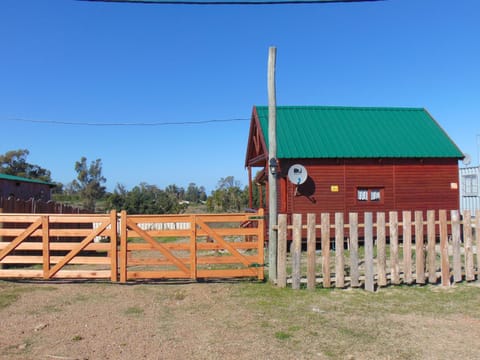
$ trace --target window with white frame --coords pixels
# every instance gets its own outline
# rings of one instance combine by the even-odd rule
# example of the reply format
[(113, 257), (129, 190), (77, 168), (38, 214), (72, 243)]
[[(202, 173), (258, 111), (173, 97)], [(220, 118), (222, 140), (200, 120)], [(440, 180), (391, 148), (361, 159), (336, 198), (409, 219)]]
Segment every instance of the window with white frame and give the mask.
[(462, 187), (464, 196), (477, 196), (478, 194), (478, 179), (477, 175), (473, 174), (471, 175), (463, 175), (462, 178), (463, 185)]
[(383, 188), (379, 188), (377, 187), (373, 188), (361, 187), (362, 188), (357, 188), (357, 201), (363, 203), (379, 203), (383, 201)]

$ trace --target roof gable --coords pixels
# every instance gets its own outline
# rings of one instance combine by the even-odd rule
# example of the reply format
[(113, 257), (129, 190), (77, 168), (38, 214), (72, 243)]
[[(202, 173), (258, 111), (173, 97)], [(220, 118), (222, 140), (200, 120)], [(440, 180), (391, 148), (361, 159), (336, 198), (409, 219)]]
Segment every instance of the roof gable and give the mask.
[[(439, 125), (424, 108), (382, 108), (358, 107), (303, 106), (278, 106), (276, 111), (277, 115), (277, 158), (463, 158), (463, 154)], [(265, 143), (268, 149), (268, 106), (256, 106), (253, 113), (260, 125)]]

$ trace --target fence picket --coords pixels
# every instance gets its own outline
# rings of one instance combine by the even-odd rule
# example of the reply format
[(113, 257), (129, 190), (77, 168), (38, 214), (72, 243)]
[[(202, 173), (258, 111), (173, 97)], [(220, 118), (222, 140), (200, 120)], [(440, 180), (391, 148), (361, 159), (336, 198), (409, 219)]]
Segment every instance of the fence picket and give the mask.
[(340, 288), (345, 288), (344, 260), (344, 222), (343, 213), (336, 213), (335, 216), (335, 287)]
[(400, 283), (399, 270), (399, 251), (398, 228), (398, 216), (397, 212), (391, 211), (389, 214), (390, 238), (390, 254), (391, 260), (390, 258), (391, 266), (391, 282), (393, 285), (397, 285)]
[(330, 254), (330, 217), (329, 213), (321, 213), (321, 242), (322, 250), (321, 248), (322, 258), (322, 267), (323, 283), (323, 287), (328, 288), (331, 286), (330, 271), (330, 258), (329, 260)]
[(475, 241), (477, 252), (477, 258), (476, 256), (477, 264), (477, 281), (480, 282), (480, 209), (476, 211), (475, 220)]
[(285, 288), (287, 283), (287, 272), (286, 274), (287, 258), (287, 214), (279, 214), (278, 219), (278, 241), (277, 248), (278, 246), (277, 255), (277, 263), (278, 261), (277, 270), (277, 286), (281, 288)]
[(469, 210), (465, 210), (463, 214), (463, 234), (464, 238), (465, 258), (465, 277), (466, 281), (473, 281), (475, 278), (474, 270), (473, 253), (473, 248), (472, 243), (473, 245), (472, 232), (471, 213)]
[(428, 282), (431, 284), (435, 284), (437, 281), (436, 269), (437, 271), (436, 262), (436, 251), (435, 247), (436, 243), (435, 220), (435, 211), (429, 210), (427, 213), (427, 254)]
[(316, 286), (316, 215), (310, 212), (307, 216), (307, 289), (313, 290)]
[(385, 224), (385, 213), (380, 211), (377, 215), (377, 262), (378, 282), (378, 286), (382, 287), (387, 285), (387, 280), (386, 265), (387, 267), (386, 258), (386, 247)]
[(292, 218), (293, 226), (293, 234), (291, 247), (292, 267), (292, 289), (300, 289), (301, 273), (301, 250), (302, 228), (302, 214), (293, 214)]
[(415, 211), (415, 249), (416, 271), (416, 284), (425, 284), (425, 262), (424, 239), (424, 235), (423, 212), (421, 211)]
[(403, 263), (404, 279), (404, 283), (409, 284), (413, 283), (412, 270), (412, 234), (411, 211), (402, 211), (403, 233)]
[(349, 244), (350, 252), (350, 267), (351, 287), (360, 287), (359, 274), (359, 270), (358, 247), (358, 213), (349, 213), (349, 226), (350, 246)]
[(462, 282), (462, 268), (461, 264), (460, 241), (460, 221), (459, 212), (455, 210), (452, 210), (451, 213), (452, 241), (453, 259), (453, 278), (454, 282)]
[(440, 244), (441, 266), (441, 280), (442, 286), (446, 287), (450, 286), (450, 265), (448, 249), (448, 233), (447, 214), (447, 210), (439, 210), (440, 234)]
[(370, 212), (365, 213), (365, 290), (372, 292), (374, 291), (374, 269), (373, 258), (374, 257), (373, 250), (373, 220), (371, 211)]

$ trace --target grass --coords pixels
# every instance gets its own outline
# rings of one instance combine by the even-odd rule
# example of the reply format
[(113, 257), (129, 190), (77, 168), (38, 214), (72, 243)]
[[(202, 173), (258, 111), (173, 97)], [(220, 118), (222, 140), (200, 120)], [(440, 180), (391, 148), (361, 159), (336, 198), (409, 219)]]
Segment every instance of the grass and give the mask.
[(9, 282), (0, 281), (0, 309), (6, 308), (17, 301), (21, 295), (27, 293), (35, 291), (52, 291), (56, 290), (56, 287), (50, 286), (34, 286), (36, 285), (17, 286), (13, 284), (7, 283)]

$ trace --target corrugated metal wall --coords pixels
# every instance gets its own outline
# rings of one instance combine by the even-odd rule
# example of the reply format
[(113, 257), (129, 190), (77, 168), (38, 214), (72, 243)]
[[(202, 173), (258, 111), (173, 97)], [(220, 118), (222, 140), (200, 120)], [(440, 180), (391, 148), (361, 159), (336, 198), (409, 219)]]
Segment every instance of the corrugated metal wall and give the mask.
[(464, 210), (470, 210), (474, 214), (476, 210), (480, 210), (480, 166), (475, 167), (468, 167), (459, 169), (460, 173), (460, 209), (463, 213)]

